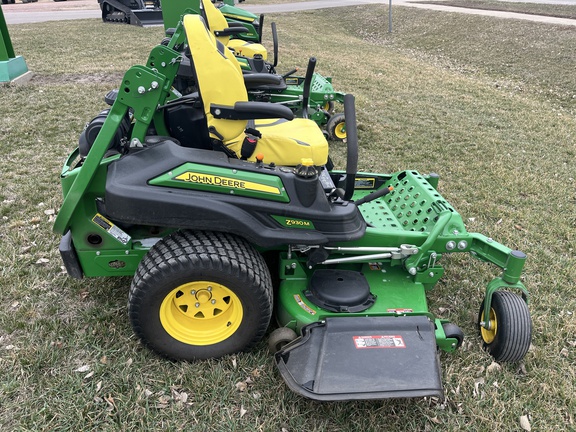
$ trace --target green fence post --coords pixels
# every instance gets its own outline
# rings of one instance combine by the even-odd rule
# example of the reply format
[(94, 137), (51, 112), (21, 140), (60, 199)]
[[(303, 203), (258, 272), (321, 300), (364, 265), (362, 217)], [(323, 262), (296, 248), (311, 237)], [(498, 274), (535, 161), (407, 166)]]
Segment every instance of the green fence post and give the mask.
[(15, 56), (2, 8), (0, 6), (0, 82), (10, 82), (24, 75), (29, 75), (27, 66), (22, 56)]

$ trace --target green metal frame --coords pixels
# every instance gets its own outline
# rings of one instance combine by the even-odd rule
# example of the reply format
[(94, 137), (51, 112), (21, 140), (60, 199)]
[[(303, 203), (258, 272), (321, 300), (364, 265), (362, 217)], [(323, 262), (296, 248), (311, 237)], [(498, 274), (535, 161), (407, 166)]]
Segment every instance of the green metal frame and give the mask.
[[(176, 96), (172, 93), (171, 86), (178, 69), (181, 55), (169, 47), (157, 46), (152, 50), (146, 66), (134, 66), (128, 70), (124, 76), (117, 98), (107, 118), (90, 151), (80, 167), (74, 168), (70, 157), (61, 174), (64, 192), (64, 201), (55, 222), (54, 231), (64, 234), (70, 226), (72, 219), (77, 215), (79, 206), (88, 191), (101, 182), (95, 182), (95, 177), (102, 172), (106, 165), (115, 158), (103, 159), (111, 141), (122, 120), (131, 107), (133, 112), (134, 125), (130, 139), (144, 141), (148, 128), (154, 118), (161, 119), (156, 108)], [(174, 42), (182, 36), (179, 32), (175, 37)], [(158, 122), (159, 127), (164, 123)]]

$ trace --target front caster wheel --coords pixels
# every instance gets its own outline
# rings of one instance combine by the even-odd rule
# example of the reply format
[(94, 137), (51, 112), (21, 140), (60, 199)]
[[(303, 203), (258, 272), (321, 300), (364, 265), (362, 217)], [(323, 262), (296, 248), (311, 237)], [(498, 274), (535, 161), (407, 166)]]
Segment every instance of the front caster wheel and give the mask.
[(450, 323), (446, 323), (442, 325), (446, 338), (453, 338), (457, 340), (457, 343), (455, 348), (457, 349), (461, 347), (464, 339), (464, 334), (462, 330), (457, 325)]
[(200, 359), (215, 358), (249, 349), (262, 338), (269, 324), (272, 311), (272, 287), (270, 275), (262, 256), (243, 239), (224, 233), (179, 231), (161, 240), (151, 248), (140, 264), (130, 288), (129, 303), (129, 314), (135, 332), (144, 344), (163, 356), (173, 359), (190, 361)]
[[(493, 356), (496, 361), (505, 362), (513, 362), (522, 360), (530, 347), (532, 331), (532, 326), (529, 311), (526, 303), (519, 295), (506, 291), (497, 291), (493, 293), (489, 317), (484, 317), (484, 304), (480, 307), (479, 320), (479, 327), (484, 349)], [(489, 328), (482, 327), (483, 322), (489, 322)]]
[(268, 343), (268, 346), (271, 353), (274, 354), (282, 349), (286, 345), (298, 337), (295, 331), (287, 327), (281, 327), (274, 330), (270, 335)]
[(335, 115), (331, 116), (326, 125), (326, 129), (329, 135), (332, 140), (340, 141), (344, 141), (347, 137), (345, 121), (345, 115), (340, 113)]
[(325, 101), (324, 105), (322, 106), (322, 110), (326, 111), (329, 114), (333, 114), (334, 112), (335, 105), (333, 101)]

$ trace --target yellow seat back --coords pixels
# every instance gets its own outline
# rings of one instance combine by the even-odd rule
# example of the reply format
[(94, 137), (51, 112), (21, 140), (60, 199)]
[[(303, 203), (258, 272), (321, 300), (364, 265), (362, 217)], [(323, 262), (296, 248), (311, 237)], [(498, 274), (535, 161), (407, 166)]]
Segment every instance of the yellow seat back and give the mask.
[[(213, 32), (221, 31), (229, 27), (227, 22), (224, 16), (214, 5), (210, 0), (201, 0), (200, 5), (201, 10), (203, 10), (204, 14), (205, 23), (209, 30)], [(226, 46), (230, 40), (230, 36), (218, 36), (217, 39)]]
[[(200, 96), (204, 106), (208, 127), (213, 127), (223, 137), (222, 141), (227, 141), (241, 135), (246, 128), (247, 120), (230, 120), (214, 118), (210, 112), (211, 104), (221, 105), (233, 107), (236, 102), (249, 100), (238, 62), (225, 46), (214, 38), (212, 33), (208, 31), (202, 18), (198, 15), (185, 15), (183, 23), (192, 57), (192, 65), (194, 69)], [(211, 133), (211, 138), (218, 138), (217, 134)]]
[[(267, 60), (267, 51), (265, 47), (258, 43), (249, 42), (238, 39), (230, 39), (230, 36), (216, 36), (217, 40), (218, 40), (230, 49), (237, 55), (252, 58), (256, 54), (262, 55), (263, 60)], [(204, 18), (207, 26), (212, 33), (224, 30), (229, 27), (227, 20), (219, 9), (209, 0), (201, 0), (200, 7), (204, 14)]]
[[(198, 15), (185, 15), (183, 22), (191, 54), (191, 64), (195, 74), (199, 94), (203, 104), (210, 135), (213, 139), (218, 139), (231, 151), (240, 157), (242, 153), (242, 147), (246, 136), (244, 132), (248, 124), (247, 120), (216, 119), (210, 112), (213, 105), (232, 107), (238, 102), (248, 102), (248, 97), (240, 67), (234, 55), (206, 28), (203, 18)], [(303, 159), (312, 159), (315, 165), (324, 165), (328, 158), (328, 144), (319, 127), (311, 120), (301, 118), (288, 121), (281, 119), (256, 120), (249, 126), (261, 131), (262, 135), (248, 160), (254, 161), (258, 153), (263, 154), (267, 162), (291, 166), (297, 165)]]

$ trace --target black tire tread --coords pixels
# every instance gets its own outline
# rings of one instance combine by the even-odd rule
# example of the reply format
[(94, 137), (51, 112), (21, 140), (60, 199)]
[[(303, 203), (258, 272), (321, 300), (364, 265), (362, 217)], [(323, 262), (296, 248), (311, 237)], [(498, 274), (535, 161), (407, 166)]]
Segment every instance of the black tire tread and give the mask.
[(157, 242), (143, 258), (137, 269), (130, 288), (128, 300), (129, 315), (136, 335), (140, 338), (143, 343), (162, 355), (168, 357), (178, 359), (166, 352), (162, 352), (148, 341), (142, 330), (141, 324), (146, 318), (140, 309), (143, 300), (147, 294), (148, 287), (154, 284), (155, 280), (172, 269), (183, 269), (188, 267), (207, 268), (214, 272), (225, 272), (230, 275), (245, 279), (251, 286), (256, 286), (259, 292), (257, 297), (259, 302), (255, 307), (264, 312), (260, 318), (258, 331), (248, 344), (244, 346), (243, 351), (247, 351), (262, 339), (267, 329), (272, 313), (273, 292), (270, 274), (262, 256), (248, 243), (243, 239), (229, 234), (216, 232), (206, 232), (178, 231)]
[(456, 325), (452, 323), (446, 323), (442, 325), (445, 335), (448, 338), (454, 338), (458, 340), (456, 348), (460, 348), (463, 342), (464, 338), (464, 334), (461, 328)]
[(337, 140), (341, 141), (341, 139), (336, 137), (335, 133), (335, 129), (337, 125), (345, 121), (345, 115), (342, 113), (338, 113), (331, 116), (326, 125), (326, 129), (328, 133), (330, 138), (333, 140)]
[[(499, 290), (494, 293), (492, 299), (492, 307), (496, 314), (498, 326), (496, 336), (493, 342), (489, 344), (483, 343), (484, 349), (490, 353), (496, 361), (503, 362), (516, 362), (522, 360), (530, 347), (532, 334), (532, 324), (528, 308), (525, 301), (519, 296), (512, 292)], [(480, 313), (482, 313), (483, 305)]]

